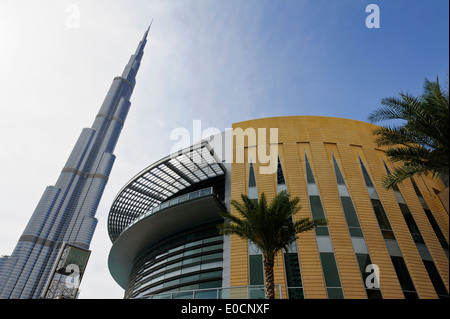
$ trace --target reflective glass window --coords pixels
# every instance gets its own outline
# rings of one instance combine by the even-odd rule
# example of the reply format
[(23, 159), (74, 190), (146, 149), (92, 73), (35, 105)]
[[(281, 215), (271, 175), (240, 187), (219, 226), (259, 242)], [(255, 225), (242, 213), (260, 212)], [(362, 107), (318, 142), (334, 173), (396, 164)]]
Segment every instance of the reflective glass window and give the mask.
[(262, 255), (249, 255), (250, 280), (250, 285), (264, 285), (264, 279), (263, 262)]
[(341, 201), (344, 212), (348, 226), (351, 227), (360, 227), (360, 226), (356, 212), (354, 206), (350, 197), (341, 197)]
[(340, 287), (341, 285), (338, 271), (334, 255), (333, 253), (320, 253), (320, 256), (322, 263), (326, 286), (329, 287)]

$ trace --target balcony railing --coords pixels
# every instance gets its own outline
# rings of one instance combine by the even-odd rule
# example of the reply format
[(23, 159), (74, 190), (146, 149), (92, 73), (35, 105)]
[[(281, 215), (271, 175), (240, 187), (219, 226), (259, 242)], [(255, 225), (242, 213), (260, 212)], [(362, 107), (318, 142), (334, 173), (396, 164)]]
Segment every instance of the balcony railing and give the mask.
[[(240, 287), (222, 288), (212, 288), (195, 290), (172, 292), (163, 293), (155, 295), (151, 295), (140, 297), (143, 299), (265, 299), (265, 286), (238, 286)], [(282, 299), (281, 286), (279, 285), (275, 285), (275, 299)]]
[(162, 203), (158, 206), (152, 208), (137, 218), (124, 229), (127, 229), (136, 223), (145, 218), (155, 213), (160, 211), (177, 205), (185, 202), (204, 197), (212, 195), (215, 195), (218, 200), (220, 200), (218, 196), (214, 191), (213, 187), (210, 187), (194, 191), (190, 193), (184, 194), (170, 200), (166, 201)]

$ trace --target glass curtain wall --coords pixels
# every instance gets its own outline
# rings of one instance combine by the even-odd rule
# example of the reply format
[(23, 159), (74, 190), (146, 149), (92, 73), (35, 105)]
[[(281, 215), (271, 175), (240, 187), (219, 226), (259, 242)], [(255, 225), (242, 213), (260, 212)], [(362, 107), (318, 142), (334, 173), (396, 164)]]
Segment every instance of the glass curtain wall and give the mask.
[(406, 299), (418, 299), (418, 296), (415, 287), (411, 278), (402, 254), (387, 216), (370, 177), (360, 157), (359, 160), (366, 186), (372, 205), (377, 220), (394, 267), (402, 289), (404, 295)]
[(373, 278), (373, 283), (371, 278), (367, 277), (371, 274), (370, 267), (372, 263), (371, 259), (360, 224), (359, 219), (354, 206), (344, 179), (343, 175), (335, 158), (333, 153), (331, 153), (340, 199), (350, 235), (354, 251), (357, 259), (367, 296), (370, 299), (382, 299), (382, 295), (379, 286), (378, 278)]
[[(261, 251), (250, 241), (248, 241), (248, 247), (249, 269), (249, 284), (252, 286), (259, 286), (264, 285), (264, 278), (263, 257)], [(258, 193), (253, 163), (250, 157), (249, 171), (248, 186), (248, 192), (247, 196), (253, 200), (258, 201)], [(265, 297), (264, 290), (253, 289), (255, 290), (250, 290), (250, 299), (260, 299)]]
[[(284, 263), (285, 269), (287, 287), (288, 299), (304, 299), (299, 260), (297, 244), (293, 242), (287, 251), (283, 250)], [(288, 192), (285, 178), (281, 163), (278, 156), (277, 173), (277, 193), (284, 191)], [(289, 223), (294, 223), (292, 218), (286, 222)]]
[[(397, 186), (393, 186), (393, 190), (399, 206), (412, 237), (415, 243), (422, 260), (437, 294), (440, 299), (448, 299), (449, 296), (447, 290), (428, 249), (417, 225), (405, 200), (400, 190)], [(387, 173), (390, 174), (390, 171), (385, 162), (383, 161), (385, 168)]]
[(180, 292), (181, 296), (183, 291), (201, 289), (222, 287), (223, 239), (217, 228), (218, 221), (189, 229), (173, 235), (153, 245), (140, 256), (135, 263), (126, 293), (125, 298), (139, 298), (164, 292)]
[(449, 257), (449, 245), (439, 226), (434, 217), (434, 216), (426, 202), (415, 181), (412, 177), (411, 180), (413, 187), (417, 195), (427, 217), (440, 243), (447, 257)]
[[(344, 296), (339, 273), (335, 257), (334, 251), (329, 232), (328, 225), (315, 227), (315, 233), (324, 277), (325, 281), (328, 298), (333, 299), (342, 299)], [(306, 171), (307, 187), (312, 217), (313, 220), (326, 219), (325, 211), (324, 211), (319, 192), (311, 166), (305, 151), (305, 161)]]
[[(283, 251), (284, 262), (286, 274), (288, 297), (290, 299), (304, 299), (297, 246), (295, 242), (291, 245), (288, 251)], [(261, 252), (254, 244), (249, 241), (248, 245), (249, 259), (249, 285), (264, 285), (264, 278), (263, 257)], [(254, 200), (258, 200), (258, 194), (253, 163), (250, 161), (249, 169), (248, 190), (248, 197)], [(277, 184), (277, 192), (287, 191), (287, 188), (283, 170), (279, 158), (276, 176)], [(255, 290), (250, 297), (255, 298), (260, 298), (258, 294), (262, 293)], [(286, 222), (293, 222), (290, 220)]]

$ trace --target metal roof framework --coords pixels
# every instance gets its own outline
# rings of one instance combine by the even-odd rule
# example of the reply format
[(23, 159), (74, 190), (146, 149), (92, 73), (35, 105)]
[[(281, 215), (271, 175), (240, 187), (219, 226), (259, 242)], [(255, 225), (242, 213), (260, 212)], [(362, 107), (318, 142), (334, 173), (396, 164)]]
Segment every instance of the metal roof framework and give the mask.
[(108, 230), (111, 241), (114, 242), (119, 236), (125, 228), (137, 218), (152, 208), (156, 207), (169, 198), (173, 197), (177, 193), (197, 183), (225, 174), (226, 170), (224, 165), (214, 153), (214, 151), (207, 141), (202, 141), (176, 153), (170, 155), (151, 165), (139, 173), (124, 186), (116, 197), (111, 207), (108, 219)]

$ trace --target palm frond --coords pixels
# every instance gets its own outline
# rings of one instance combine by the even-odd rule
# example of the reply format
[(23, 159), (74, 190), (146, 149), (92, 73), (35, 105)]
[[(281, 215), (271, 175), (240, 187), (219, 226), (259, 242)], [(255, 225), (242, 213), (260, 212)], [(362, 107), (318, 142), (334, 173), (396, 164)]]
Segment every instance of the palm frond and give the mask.
[(406, 179), (416, 175), (420, 175), (427, 172), (427, 171), (424, 167), (416, 166), (403, 166), (401, 167), (395, 168), (391, 173), (383, 177), (382, 183), (383, 187), (389, 189), (401, 183)]
[(236, 215), (225, 213), (219, 214), (224, 218), (225, 222), (218, 227), (221, 233), (225, 235), (229, 235), (234, 234), (242, 238), (245, 238), (255, 243), (266, 256), (274, 256), (277, 252), (291, 244), (296, 238), (296, 234), (313, 229), (317, 223), (313, 222), (308, 218), (300, 220), (295, 223), (290, 222), (292, 218), (301, 208), (299, 205), (300, 199), (297, 197), (293, 198), (286, 192), (280, 192), (268, 204), (264, 193), (261, 194), (259, 201), (252, 200), (245, 195), (241, 195), (241, 201), (232, 200), (232, 205), (235, 209), (237, 213)]
[(435, 175), (440, 172), (448, 172), (449, 168), (449, 98), (448, 85), (445, 91), (440, 87), (439, 80), (433, 81), (425, 80), (423, 94), (419, 97), (415, 97), (408, 94), (399, 93), (399, 97), (384, 98), (381, 102), (383, 106), (371, 113), (368, 118), (373, 123), (388, 120), (403, 120), (403, 124), (380, 127), (373, 130), (377, 145), (388, 147), (386, 154), (392, 162), (402, 162), (403, 166), (385, 178), (383, 185), (391, 187), (407, 178), (417, 174), (428, 173)]

